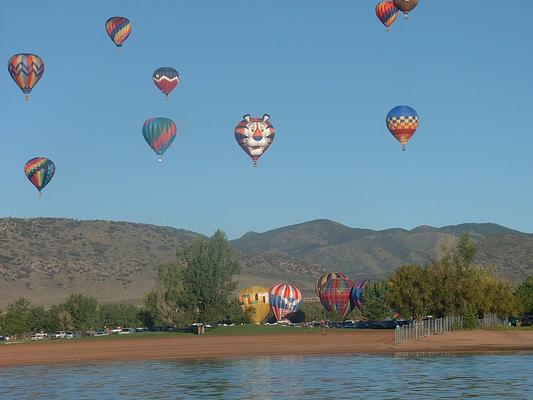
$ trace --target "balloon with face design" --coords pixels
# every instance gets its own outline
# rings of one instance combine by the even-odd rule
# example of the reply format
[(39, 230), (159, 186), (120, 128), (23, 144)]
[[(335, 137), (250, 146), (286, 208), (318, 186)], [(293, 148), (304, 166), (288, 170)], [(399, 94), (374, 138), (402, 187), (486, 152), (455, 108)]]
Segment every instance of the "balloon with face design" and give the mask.
[(254, 167), (256, 166), (258, 159), (261, 157), (271, 144), (275, 135), (275, 129), (269, 121), (270, 116), (266, 114), (261, 118), (251, 117), (247, 113), (236, 127), (234, 132), (236, 141), (241, 147), (252, 159)]

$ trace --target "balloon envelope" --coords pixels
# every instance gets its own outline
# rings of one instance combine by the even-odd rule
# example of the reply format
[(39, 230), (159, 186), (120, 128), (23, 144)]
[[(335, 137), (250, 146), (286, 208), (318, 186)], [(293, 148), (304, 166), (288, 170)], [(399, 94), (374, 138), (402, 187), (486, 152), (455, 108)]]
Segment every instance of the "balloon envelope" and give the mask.
[(12, 78), (22, 91), (24, 94), (29, 95), (32, 89), (41, 78), (44, 72), (44, 62), (40, 57), (34, 54), (26, 53), (19, 53), (21, 54), (16, 54), (11, 57), (8, 64), (8, 70)]
[(50, 182), (55, 173), (55, 167), (54, 163), (50, 160), (46, 158), (42, 157), (33, 158), (26, 163), (24, 167), (24, 172), (26, 176), (39, 192)]
[(285, 318), (291, 314), (296, 312), (299, 310), (303, 297), (299, 289), (289, 284), (282, 283), (274, 286), (270, 289), (269, 296), (269, 300), (271, 308), (275, 316), (278, 321)]
[(363, 303), (363, 301), (362, 294), (364, 289), (369, 281), (367, 280), (360, 280), (355, 283), (352, 290), (351, 295), (352, 301), (357, 307), (361, 307)]
[(109, 18), (106, 22), (106, 31), (108, 35), (117, 47), (121, 47), (130, 34), (132, 29), (132, 24), (127, 18), (123, 17), (116, 16)]
[(398, 15), (398, 10), (395, 5), (393, 1), (382, 1), (376, 5), (375, 11), (378, 18), (384, 25), (388, 28), (393, 24), (396, 19)]
[(160, 117), (156, 118), (147, 119), (143, 125), (142, 131), (144, 138), (157, 155), (162, 155), (167, 150), (175, 138), (177, 131), (176, 124), (171, 119)]
[(386, 118), (386, 123), (388, 128), (391, 133), (400, 143), (405, 150), (405, 145), (406, 145), (417, 129), (419, 125), (419, 117), (416, 111), (411, 106), (402, 105), (393, 108), (388, 114)]
[(155, 70), (153, 74), (153, 83), (157, 86), (167, 97), (171, 91), (178, 85), (180, 81), (180, 77), (178, 71), (171, 67), (162, 67)]
[(352, 308), (351, 294), (353, 286), (353, 282), (347, 278), (334, 278), (327, 281), (320, 289), (320, 299), (326, 310), (328, 312), (334, 311), (339, 317), (343, 319), (352, 311), (353, 307)]
[(320, 297), (320, 290), (323, 285), (328, 281), (331, 279), (338, 278), (344, 278), (348, 279), (348, 278), (345, 274), (338, 272), (330, 272), (323, 274), (316, 280), (315, 287), (316, 294)]
[(252, 117), (249, 115), (245, 115), (235, 128), (234, 134), (237, 142), (246, 153), (251, 157), (254, 164), (255, 165), (259, 158), (264, 154), (271, 144), (275, 135), (275, 129), (269, 121), (270, 116), (267, 113), (262, 118)]
[(415, 8), (418, 4), (418, 0), (393, 0), (396, 8), (401, 11), (406, 15)]
[(252, 319), (253, 323), (260, 323), (266, 318), (270, 311), (269, 298), (269, 289), (264, 287), (254, 285), (239, 291), (239, 303), (242, 307), (243, 311), (250, 307), (254, 309), (255, 313)]

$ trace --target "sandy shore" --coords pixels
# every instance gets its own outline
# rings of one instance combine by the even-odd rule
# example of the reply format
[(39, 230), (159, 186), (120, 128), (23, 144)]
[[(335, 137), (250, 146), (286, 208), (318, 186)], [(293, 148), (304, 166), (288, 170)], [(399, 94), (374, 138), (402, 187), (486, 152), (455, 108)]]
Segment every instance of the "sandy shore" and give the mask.
[(100, 339), (73, 341), (62, 340), (49, 342), (0, 345), (0, 367), (5, 366), (68, 363), (81, 363), (128, 360), (213, 358), (228, 357), (283, 355), (389, 353), (418, 352), (466, 352), (533, 351), (533, 331), (459, 331), (408, 342), (394, 346), (394, 330), (352, 331), (346, 330), (322, 335), (314, 333), (235, 336), (176, 336), (137, 338), (127, 338), (114, 340)]

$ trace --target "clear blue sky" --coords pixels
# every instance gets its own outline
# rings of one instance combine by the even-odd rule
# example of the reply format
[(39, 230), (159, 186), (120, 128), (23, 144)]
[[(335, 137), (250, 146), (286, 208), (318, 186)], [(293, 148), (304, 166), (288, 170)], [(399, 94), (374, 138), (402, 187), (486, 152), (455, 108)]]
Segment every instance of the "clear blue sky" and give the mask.
[[(354, 227), (383, 228), (428, 224), (436, 226), (466, 222), (493, 222), (533, 233), (532, 132), (531, 124), (533, 47), (529, 45), (533, 32), (529, 15), (523, 7), (503, 6), (501, 0), (436, 1), (423, 0), (407, 21), (399, 17), (388, 34), (374, 15), (375, 0), (313, 0), (105, 1), (30, 0), (4, 3), (0, 17), (0, 53), (5, 65), (13, 53), (33, 52), (45, 59), (46, 71), (27, 104), (5, 68), (0, 78), (2, 128), (0, 132), (0, 216), (33, 217), (38, 216), (123, 220), (174, 226), (208, 234), (221, 227), (232, 239), (250, 230), (259, 231), (318, 218), (329, 218)], [(269, 114), (277, 132), (274, 142), (255, 169), (233, 137), (234, 127), (245, 113), (256, 115)], [(141, 126), (148, 117), (167, 116), (178, 123), (179, 134), (161, 164), (142, 138)], [(421, 117), (421, 126), (404, 153), (385, 127), (386, 112), (398, 104), (412, 105)], [(58, 171), (41, 198), (22, 172), (23, 163), (37, 155), (54, 160)], [(104, 32), (106, 18), (116, 15), (126, 16), (133, 22), (133, 31), (120, 54)], [(167, 103), (150, 79), (157, 66), (175, 66), (183, 79)]]

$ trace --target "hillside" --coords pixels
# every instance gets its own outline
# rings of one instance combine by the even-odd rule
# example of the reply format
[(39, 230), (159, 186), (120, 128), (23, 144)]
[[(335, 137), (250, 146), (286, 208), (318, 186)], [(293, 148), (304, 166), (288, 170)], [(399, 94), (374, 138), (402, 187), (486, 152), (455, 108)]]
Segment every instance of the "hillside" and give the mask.
[[(80, 292), (96, 296), (102, 301), (138, 302), (152, 287), (158, 265), (174, 260), (176, 249), (189, 243), (198, 233), (174, 228), (124, 222), (98, 221), (84, 221), (48, 218), (28, 219), (0, 218), (0, 306), (22, 295), (37, 303), (45, 305), (61, 302), (72, 292)], [(343, 271), (355, 279), (385, 277), (400, 265), (408, 263), (426, 263), (437, 254), (440, 246), (453, 244), (458, 236), (467, 231), (476, 240), (479, 250), (477, 261), (493, 268), (501, 276), (517, 281), (533, 273), (533, 236), (493, 224), (464, 224), (439, 228), (420, 226), (410, 231), (402, 229), (375, 230), (351, 228), (330, 220), (317, 220), (260, 233), (251, 232), (232, 242), (241, 264), (241, 273), (237, 278), (240, 289), (252, 283), (269, 286), (277, 282), (286, 281), (297, 284), (307, 296), (314, 296), (314, 282), (317, 276), (327, 270)]]
[[(73, 292), (78, 291), (97, 296), (104, 301), (119, 301), (138, 302), (152, 287), (155, 274), (159, 265), (174, 260), (177, 247), (188, 244), (198, 233), (173, 228), (124, 222), (98, 221), (84, 221), (48, 218), (26, 219), (5, 218), (0, 220), (0, 306), (20, 296), (25, 296), (37, 303), (46, 305), (59, 302)], [(324, 269), (290, 257), (270, 254), (252, 256), (238, 251), (241, 264), (240, 287), (253, 282), (270, 286), (277, 280), (301, 281), (303, 290), (310, 290), (315, 276)]]
[(231, 242), (237, 249), (247, 252), (264, 252), (296, 257), (308, 262), (324, 265), (330, 269), (346, 272), (352, 277), (373, 279), (387, 276), (399, 265), (411, 263), (425, 264), (436, 256), (443, 245), (453, 245), (454, 241), (463, 233), (469, 233), (479, 246), (477, 262), (494, 267), (499, 275), (517, 281), (533, 273), (533, 235), (523, 233), (495, 224), (465, 224), (441, 227), (421, 226), (411, 230), (397, 229), (375, 230), (351, 228), (330, 220), (315, 220), (262, 233), (250, 232)]

